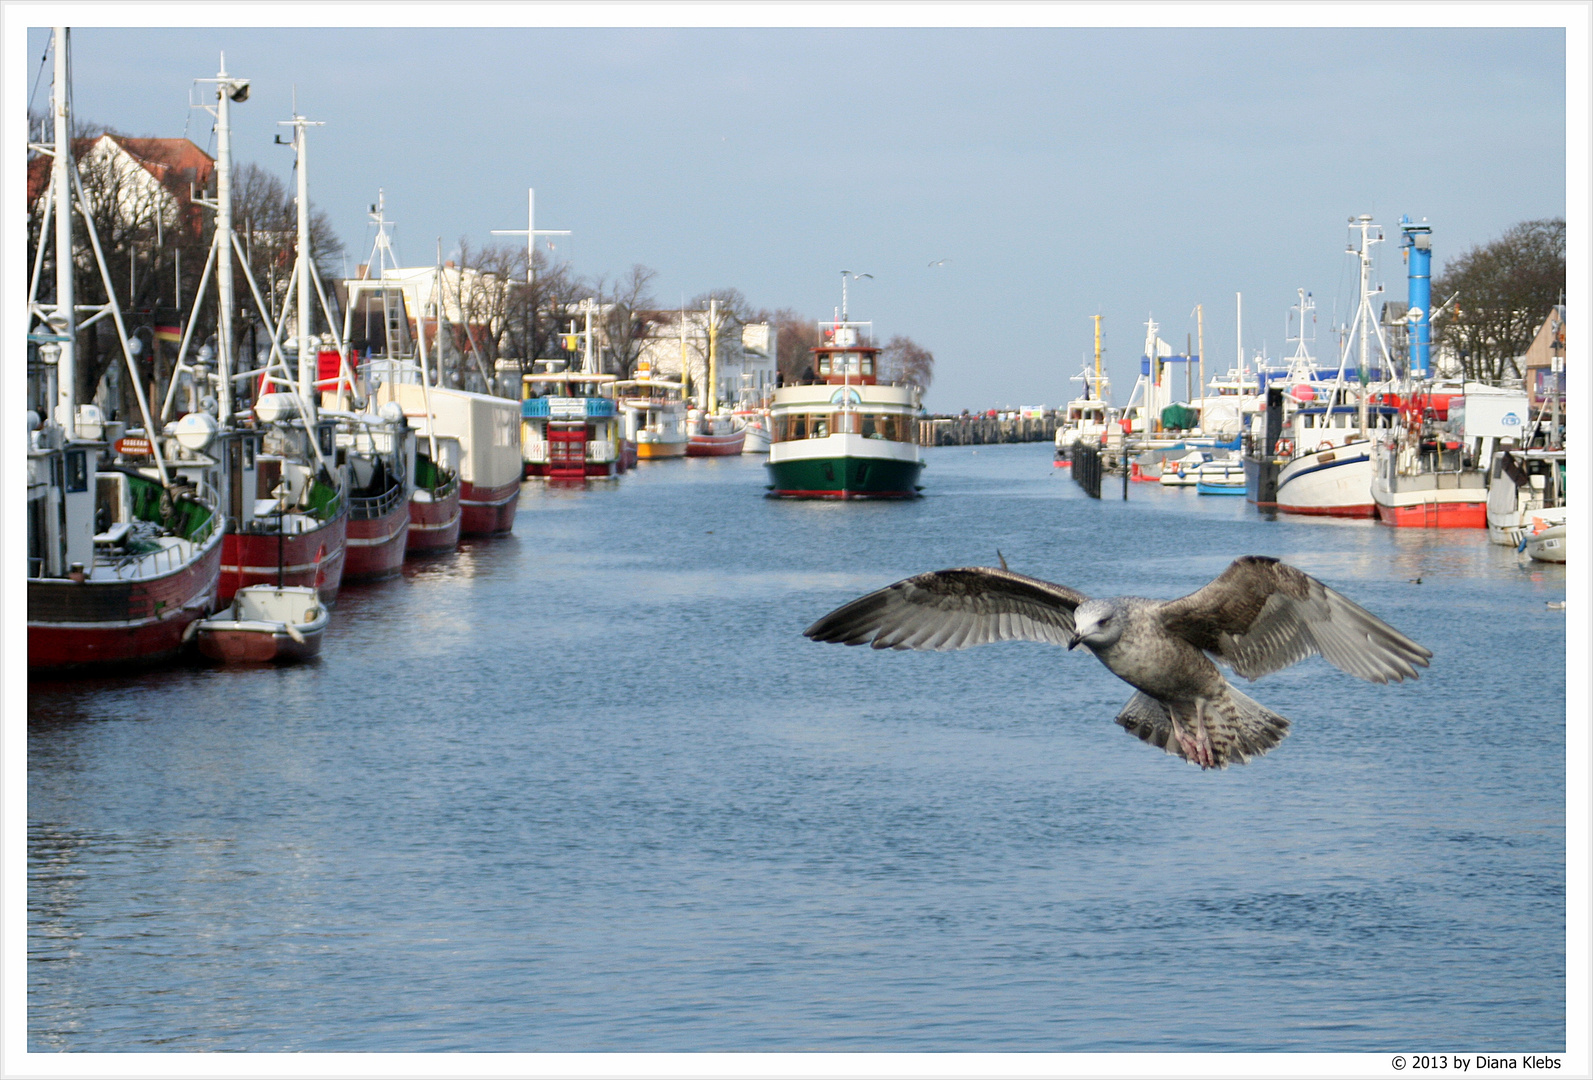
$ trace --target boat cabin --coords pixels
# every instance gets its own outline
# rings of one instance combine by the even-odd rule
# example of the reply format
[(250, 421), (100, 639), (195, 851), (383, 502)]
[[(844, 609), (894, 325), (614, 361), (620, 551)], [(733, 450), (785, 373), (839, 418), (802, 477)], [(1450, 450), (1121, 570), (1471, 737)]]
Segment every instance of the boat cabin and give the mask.
[[(1359, 408), (1349, 405), (1335, 405), (1297, 409), (1293, 416), (1292, 433), (1295, 445), (1305, 449), (1313, 449), (1323, 442), (1345, 442), (1361, 436)], [(1367, 429), (1372, 430), (1392, 430), (1400, 410), (1389, 406), (1376, 405), (1367, 407)]]
[(825, 343), (812, 348), (814, 372), (821, 381), (828, 384), (849, 384), (874, 385), (877, 381), (880, 347), (862, 344), (855, 327), (844, 324), (825, 328)]
[(622, 450), (618, 411), (614, 397), (618, 383), (616, 375), (558, 370), (549, 370), (522, 376), (521, 445), (525, 476), (578, 479), (588, 476), (613, 476), (617, 472)]

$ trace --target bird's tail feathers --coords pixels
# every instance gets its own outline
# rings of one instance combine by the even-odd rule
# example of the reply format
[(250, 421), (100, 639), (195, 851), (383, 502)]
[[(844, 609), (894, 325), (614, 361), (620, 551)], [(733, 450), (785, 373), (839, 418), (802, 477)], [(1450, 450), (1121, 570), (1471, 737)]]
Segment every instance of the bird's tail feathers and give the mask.
[(1220, 713), (1225, 713), (1232, 730), (1230, 753), (1243, 763), (1277, 746), (1288, 733), (1290, 723), (1288, 719), (1266, 708), (1233, 687), (1229, 685), (1226, 707), (1221, 704), (1216, 706)]
[[(1225, 699), (1207, 704), (1204, 711), (1205, 724), (1210, 741), (1213, 767), (1223, 768), (1232, 763), (1245, 763), (1275, 747), (1288, 733), (1289, 721), (1256, 702), (1230, 685)], [(1195, 763), (1182, 742), (1175, 735), (1172, 717), (1167, 704), (1139, 691), (1127, 703), (1115, 721), (1126, 730), (1151, 745)], [(1180, 709), (1179, 721), (1186, 731), (1193, 734), (1195, 720), (1194, 711)]]

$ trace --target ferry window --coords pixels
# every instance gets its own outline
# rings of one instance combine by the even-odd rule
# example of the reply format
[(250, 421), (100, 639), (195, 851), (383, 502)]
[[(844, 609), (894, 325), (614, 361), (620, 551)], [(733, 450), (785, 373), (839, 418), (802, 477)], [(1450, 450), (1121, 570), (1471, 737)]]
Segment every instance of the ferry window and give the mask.
[(879, 434), (877, 425), (879, 421), (885, 419), (874, 414), (862, 414), (861, 419), (861, 433), (863, 437), (868, 438), (884, 437)]
[(820, 375), (828, 375), (831, 371), (830, 358), (829, 354), (822, 354), (821, 352), (818, 363), (818, 371)]
[(809, 416), (810, 424), (809, 438), (826, 438), (829, 434), (829, 422), (827, 417), (821, 415)]
[(865, 354), (862, 359), (862, 374), (869, 375), (873, 373), (873, 360), (872, 356)]
[(858, 414), (850, 411), (841, 411), (830, 415), (830, 429), (835, 433), (857, 433)]

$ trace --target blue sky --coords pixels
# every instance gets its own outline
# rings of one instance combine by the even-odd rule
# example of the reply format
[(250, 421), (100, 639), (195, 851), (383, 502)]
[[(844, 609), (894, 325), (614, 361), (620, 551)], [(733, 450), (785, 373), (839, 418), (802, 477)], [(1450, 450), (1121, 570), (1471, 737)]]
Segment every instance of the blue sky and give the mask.
[[(1209, 374), (1234, 362), (1236, 293), (1244, 293), (1244, 349), (1284, 353), (1284, 322), (1298, 286), (1316, 294), (1319, 356), (1336, 351), (1330, 327), (1353, 310), (1354, 262), (1345, 252), (1348, 217), (1367, 212), (1387, 228), (1378, 273), (1393, 299), (1405, 296), (1395, 225), (1402, 213), (1432, 222), (1436, 266), (1520, 221), (1567, 214), (1566, 32), (1559, 28), (1055, 28), (147, 28), (175, 9), (157, 9), (142, 27), (74, 29), (75, 99), (78, 115), (136, 135), (184, 135), (213, 150), (208, 116), (187, 106), (193, 78), (215, 75), (221, 49), (231, 73), (252, 79), (253, 96), (233, 111), (235, 156), (290, 175), (291, 151), (271, 144), (297, 93), (301, 112), (326, 125), (311, 132), (311, 199), (332, 216), (355, 264), (370, 250), (364, 209), (383, 187), (401, 256), (429, 264), (437, 242), (493, 243), (492, 228), (524, 228), (526, 187), (537, 188), (538, 227), (572, 229), (556, 250), (584, 274), (621, 274), (636, 262), (658, 270), (655, 294), (666, 306), (714, 287), (736, 286), (755, 304), (829, 316), (839, 301), (839, 270), (873, 274), (852, 287), (851, 311), (883, 336), (905, 333), (936, 353), (938, 373), (925, 402), (934, 411), (1064, 402), (1092, 342), (1091, 315), (1102, 314), (1116, 399), (1127, 396), (1151, 315), (1180, 349), (1203, 302)], [(7, 41), (8, 97), (31, 90), (48, 33), (34, 28)], [(422, 9), (342, 8), (352, 21)], [(262, 21), (306, 8), (251, 9)], [(48, 103), (48, 71), (35, 104)]]

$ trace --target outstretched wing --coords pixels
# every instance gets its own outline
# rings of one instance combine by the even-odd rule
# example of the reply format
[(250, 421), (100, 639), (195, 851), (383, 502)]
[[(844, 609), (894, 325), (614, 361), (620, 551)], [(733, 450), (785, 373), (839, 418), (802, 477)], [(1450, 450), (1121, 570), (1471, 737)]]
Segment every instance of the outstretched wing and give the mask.
[(803, 633), (813, 640), (881, 648), (947, 651), (998, 641), (1024, 640), (1067, 645), (1074, 630), (1073, 611), (1086, 597), (1072, 589), (1003, 570), (969, 567), (924, 573), (890, 585), (844, 605), (815, 622)]
[(1432, 653), (1320, 581), (1276, 559), (1259, 556), (1240, 557), (1212, 582), (1186, 597), (1164, 603), (1158, 611), (1164, 627), (1229, 665), (1237, 674), (1254, 679), (1317, 653), (1345, 673), (1379, 684), (1417, 678), (1417, 667), (1427, 667)]

